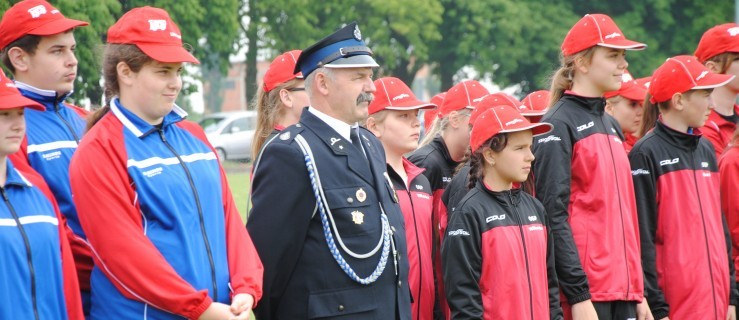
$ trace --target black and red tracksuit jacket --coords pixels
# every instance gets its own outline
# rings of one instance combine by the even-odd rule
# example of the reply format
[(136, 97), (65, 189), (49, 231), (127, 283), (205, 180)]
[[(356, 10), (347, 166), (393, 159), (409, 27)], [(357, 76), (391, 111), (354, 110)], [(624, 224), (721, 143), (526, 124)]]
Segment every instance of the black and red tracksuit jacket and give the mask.
[(553, 129), (549, 134), (535, 137), (533, 147), (535, 156), (534, 167), (537, 198), (542, 202), (549, 217), (555, 249), (557, 272), (561, 290), (569, 305), (591, 299), (596, 302), (621, 301), (642, 301), (644, 288), (639, 245), (639, 231), (633, 185), (628, 158), (623, 146), (623, 136), (616, 120), (604, 112), (605, 102), (604, 98), (585, 98), (567, 92), (547, 113), (541, 121), (553, 124)]
[(451, 218), (442, 249), (442, 259), (447, 300), (453, 319), (563, 319), (556, 276), (553, 247), (545, 211), (540, 202), (518, 188), (500, 192), (491, 191), (479, 181), (460, 202), (455, 213)]
[(642, 258), (647, 299), (655, 320), (668, 316), (672, 319), (725, 319), (729, 303), (736, 305), (736, 293), (731, 256), (729, 234), (720, 207), (718, 168), (713, 148), (708, 140), (701, 138), (700, 132), (696, 130), (693, 134), (678, 132), (658, 121), (655, 128), (637, 143), (629, 155), (636, 192), (641, 238)]
[(427, 178), (422, 175), (423, 169), (416, 166), (403, 157), (403, 164), (407, 177), (407, 185), (396, 171), (388, 164), (387, 169), (395, 191), (404, 217), (409, 264), (409, 285), (413, 299), (411, 304), (412, 312), (412, 319), (419, 320), (432, 319), (435, 297), (432, 255), (433, 232), (432, 223), (432, 194), (430, 185)]
[[(722, 210), (728, 225), (732, 241), (732, 257), (735, 267), (739, 264), (739, 197), (736, 196), (739, 194), (739, 145), (729, 145), (725, 150), (719, 161), (719, 172)], [(735, 274), (735, 279), (739, 282), (739, 274)]]
[[(451, 181), (458, 162), (451, 158), (447, 146), (439, 134), (428, 144), (414, 151), (407, 159), (415, 165), (426, 170), (422, 173), (430, 182), (433, 197), (432, 204), (433, 202), (432, 220), (434, 231), (433, 235), (434, 239), (432, 257), (434, 261), (434, 265), (436, 280), (436, 288), (438, 304), (435, 308), (435, 319), (443, 318), (448, 319), (448, 309), (446, 306), (442, 276), (441, 270), (440, 249), (441, 243), (443, 239), (447, 224), (447, 208), (440, 199), (446, 187)], [(443, 313), (443, 317), (439, 313)]]

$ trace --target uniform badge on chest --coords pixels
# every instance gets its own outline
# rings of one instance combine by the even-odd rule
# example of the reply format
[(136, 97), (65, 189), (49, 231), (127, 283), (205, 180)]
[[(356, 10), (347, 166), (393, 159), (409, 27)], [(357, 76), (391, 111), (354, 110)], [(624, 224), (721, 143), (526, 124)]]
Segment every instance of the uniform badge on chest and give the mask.
[(359, 225), (363, 223), (364, 221), (364, 215), (362, 212), (358, 211), (354, 211), (350, 214), (352, 214), (352, 220), (355, 224)]
[(365, 191), (361, 188), (359, 188), (356, 192), (355, 196), (359, 202), (363, 202), (366, 200), (366, 196), (367, 196)]

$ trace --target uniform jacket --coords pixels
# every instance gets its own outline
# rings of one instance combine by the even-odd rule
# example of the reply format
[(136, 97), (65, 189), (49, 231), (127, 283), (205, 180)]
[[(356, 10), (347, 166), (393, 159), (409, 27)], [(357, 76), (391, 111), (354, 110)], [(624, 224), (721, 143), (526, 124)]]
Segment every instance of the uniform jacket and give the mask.
[(445, 189), (442, 195), (441, 201), (447, 209), (447, 215), (449, 220), (451, 220), (451, 216), (456, 212), (456, 208), (461, 200), (467, 193), (470, 189), (468, 188), (469, 180), (469, 173), (471, 168), (468, 162), (460, 169), (449, 184)]
[[(445, 189), (452, 180), (455, 168), (459, 164), (449, 154), (447, 146), (440, 135), (434, 138), (430, 143), (414, 151), (408, 158), (416, 166), (426, 169), (423, 174), (427, 177), (431, 185), (433, 197), (433, 206), (432, 221), (435, 232), (434, 237), (433, 257), (437, 288), (437, 302), (435, 319), (441, 318), (448, 319), (449, 314), (445, 299), (442, 275), (440, 253), (440, 248), (445, 232), (448, 220), (447, 215), (447, 208), (441, 200)], [(443, 317), (437, 313), (443, 313)]]
[(721, 197), (721, 207), (728, 225), (732, 242), (732, 258), (735, 268), (739, 263), (739, 200), (736, 196), (739, 192), (739, 146), (735, 145), (730, 145), (725, 151), (719, 161), (719, 170)]
[[(714, 146), (716, 157), (718, 160), (727, 147), (736, 129), (737, 124), (726, 119), (714, 110), (711, 110), (709, 117), (704, 126), (700, 129), (706, 139)], [(739, 105), (734, 105), (734, 112), (735, 118), (739, 113)]]
[[(230, 303), (232, 294), (249, 293), (258, 301), (261, 295), (262, 266), (233, 202), (225, 175), (203, 131), (196, 124), (183, 120), (186, 113), (178, 107), (164, 117), (161, 128), (150, 125), (123, 107), (115, 98), (111, 103), (111, 109), (89, 132), (75, 154), (70, 169), (72, 190), (82, 224), (94, 253), (95, 265), (92, 276), (92, 303), (91, 318), (96, 319), (125, 319), (149, 317), (159, 319), (198, 318), (212, 302)], [(97, 192), (84, 192), (94, 188)]]
[(407, 186), (401, 177), (388, 164), (387, 169), (397, 195), (404, 219), (406, 230), (406, 240), (408, 248), (409, 276), (409, 284), (412, 295), (412, 314), (414, 320), (432, 319), (435, 297), (432, 252), (433, 231), (432, 222), (432, 195), (430, 185), (426, 177), (421, 174), (425, 170), (417, 167), (403, 157), (403, 165), (407, 175)]
[(71, 247), (74, 255), (81, 287), (84, 291), (89, 291), (89, 278), (93, 263), (90, 250), (85, 241), (84, 233), (80, 225), (72, 198), (71, 188), (69, 184), (69, 165), (72, 157), (84, 133), (86, 123), (84, 118), (87, 114), (86, 110), (63, 103), (68, 95), (59, 96), (53, 91), (38, 89), (20, 82), (15, 82), (22, 95), (39, 103), (45, 107), (44, 111), (27, 109), (25, 113), (26, 127), (26, 135), (23, 140), (19, 151), (9, 157), (17, 163), (22, 161), (27, 163), (44, 178), (53, 193), (61, 211), (74, 234), (70, 240)]
[(622, 145), (622, 135), (617, 121), (604, 112), (605, 100), (601, 98), (587, 98), (567, 93), (548, 111), (541, 121), (553, 124), (553, 131), (546, 135), (534, 138), (536, 193), (549, 215), (556, 255), (557, 272), (562, 292), (570, 305), (592, 298), (595, 302), (610, 301), (641, 301), (643, 296), (643, 277), (640, 258), (638, 224), (631, 173), (627, 156)]
[(491, 191), (479, 182), (461, 201), (449, 224), (442, 249), (443, 266), (447, 300), (454, 319), (562, 319), (554, 262), (554, 255), (544, 208), (536, 199), (518, 189), (499, 192)]
[(668, 316), (672, 319), (726, 319), (726, 311), (729, 305), (730, 289), (734, 290), (733, 264), (730, 260), (729, 235), (724, 223), (720, 205), (718, 169), (713, 149), (708, 141), (701, 138), (700, 134), (689, 134), (676, 131), (658, 121), (655, 128), (639, 141), (629, 155), (637, 197), (646, 293), (650, 308), (656, 319)]
[(15, 167), (11, 160), (6, 160), (7, 174), (5, 185), (0, 188), (0, 195), (3, 203), (0, 207), (0, 260), (3, 266), (3, 271), (0, 277), (0, 298), (5, 306), (0, 309), (0, 319), (84, 319), (75, 267), (67, 236), (64, 219), (61, 215), (52, 194), (41, 177), (23, 163)]
[[(361, 138), (367, 157), (328, 125), (308, 110), (303, 110), (299, 123), (286, 129), (264, 149), (261, 163), (254, 173), (252, 196), (253, 207), (246, 226), (265, 266), (264, 283), (264, 297), (255, 310), (257, 319), (395, 319), (398, 312), (401, 319), (410, 319), (411, 315), (407, 251), (403, 218), (395, 199), (395, 193), (387, 178), (384, 150), (378, 139), (369, 131), (360, 127)], [(380, 214), (382, 205), (392, 227), (399, 258), (389, 257), (385, 268), (376, 282), (368, 285), (359, 284), (344, 273), (330, 252), (325, 237), (303, 154), (294, 138), (299, 134), (310, 144), (328, 206), (333, 213), (335, 224), (347, 248), (359, 254), (371, 252), (380, 239), (382, 228)], [(339, 247), (339, 251), (357, 274), (363, 278), (371, 274), (378, 264), (382, 249), (365, 260), (352, 257)], [(398, 261), (398, 276), (393, 270)]]

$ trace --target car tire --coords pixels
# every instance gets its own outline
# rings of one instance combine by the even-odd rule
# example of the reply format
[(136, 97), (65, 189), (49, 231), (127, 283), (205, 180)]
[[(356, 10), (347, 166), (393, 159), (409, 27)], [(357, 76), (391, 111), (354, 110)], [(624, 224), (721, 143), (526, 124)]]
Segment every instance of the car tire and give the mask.
[(219, 160), (221, 162), (225, 161), (227, 159), (226, 156), (226, 151), (221, 148), (216, 148), (216, 153)]

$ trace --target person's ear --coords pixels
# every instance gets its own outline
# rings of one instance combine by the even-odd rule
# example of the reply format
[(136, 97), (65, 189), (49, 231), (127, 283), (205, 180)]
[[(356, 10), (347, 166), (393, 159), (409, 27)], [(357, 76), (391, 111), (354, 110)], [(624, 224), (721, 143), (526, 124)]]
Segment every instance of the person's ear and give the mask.
[(117, 75), (118, 81), (120, 85), (131, 86), (135, 83), (135, 72), (131, 69), (129, 65), (121, 61), (116, 66)]
[(330, 90), (329, 91), (330, 83), (331, 79), (324, 73), (322, 72), (318, 72), (315, 76), (314, 83), (318, 92), (323, 95), (328, 95)]
[(365, 128), (372, 132), (378, 139), (382, 136), (382, 131), (380, 127), (381, 127), (375, 118), (371, 116), (369, 116), (366, 121)]
[(13, 47), (8, 50), (7, 55), (10, 62), (14, 68), (16, 72), (23, 72), (27, 71), (30, 67), (30, 59), (31, 55), (24, 50), (18, 47)]
[(717, 63), (714, 61), (706, 61), (705, 66), (713, 73), (717, 73), (715, 74), (721, 73), (721, 68), (718, 63)]
[(292, 108), (293, 106), (293, 102), (288, 90), (283, 88), (284, 89), (280, 89), (279, 93), (279, 97), (283, 105), (287, 107), (288, 108)]
[(674, 93), (671, 99), (671, 107), (676, 110), (681, 111), (685, 109), (687, 100), (686, 102), (687, 97), (682, 93)]
[(491, 149), (488, 147), (484, 147), (483, 153), (483, 157), (487, 165), (495, 166), (496, 161), (495, 152)]

